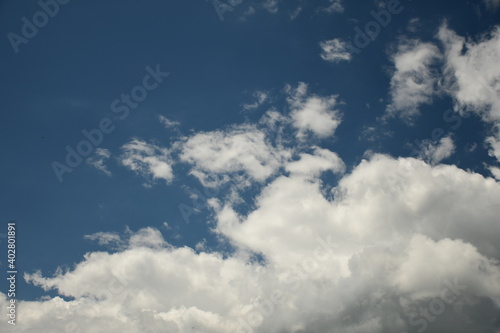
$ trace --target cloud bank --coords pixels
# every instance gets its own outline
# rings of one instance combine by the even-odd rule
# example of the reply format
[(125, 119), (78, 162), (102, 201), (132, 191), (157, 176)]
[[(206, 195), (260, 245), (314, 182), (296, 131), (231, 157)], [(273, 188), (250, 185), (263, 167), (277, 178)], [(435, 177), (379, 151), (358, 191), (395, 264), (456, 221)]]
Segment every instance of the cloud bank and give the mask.
[[(325, 192), (319, 175), (328, 169), (341, 174), (344, 166), (333, 152), (317, 148), (313, 155), (302, 155), (299, 160), (288, 164), (289, 175), (280, 175), (264, 187), (257, 196), (255, 209), (243, 216), (228, 202), (216, 199), (210, 201), (216, 216), (216, 232), (230, 240), (236, 250), (231, 254), (222, 254), (172, 246), (164, 241), (158, 229), (146, 228), (121, 240), (126, 246), (116, 253), (100, 252), (90, 253), (72, 270), (58, 272), (52, 277), (46, 277), (40, 272), (25, 275), (28, 281), (47, 290), (54, 289), (68, 300), (58, 297), (19, 303), (19, 312), (23, 318), (15, 329), (20, 332), (311, 332), (323, 332), (333, 329), (345, 332), (413, 332), (425, 328), (427, 332), (442, 332), (442, 326), (457, 332), (491, 332), (483, 323), (499, 318), (500, 292), (500, 228), (498, 224), (500, 184), (491, 179), (447, 165), (432, 166), (420, 160), (377, 155), (361, 162), (351, 173), (343, 175), (337, 186)], [(118, 242), (116, 234), (95, 236), (96, 240)], [(253, 252), (262, 255), (264, 260), (253, 260)], [(1, 294), (0, 306), (6, 306), (5, 295)]]

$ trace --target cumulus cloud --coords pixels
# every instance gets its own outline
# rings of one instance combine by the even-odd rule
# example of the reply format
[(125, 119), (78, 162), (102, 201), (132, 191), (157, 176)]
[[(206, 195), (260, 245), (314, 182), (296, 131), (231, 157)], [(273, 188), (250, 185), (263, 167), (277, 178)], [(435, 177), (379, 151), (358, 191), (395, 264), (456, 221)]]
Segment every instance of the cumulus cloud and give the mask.
[[(334, 153), (317, 148), (313, 153), (289, 164), (290, 174), (276, 177), (257, 194), (255, 208), (246, 215), (239, 214), (230, 202), (214, 199), (211, 203), (216, 215), (216, 230), (233, 244), (235, 251), (224, 255), (168, 245), (157, 230), (150, 228), (131, 234), (124, 249), (115, 253), (100, 252), (90, 253), (72, 270), (58, 272), (51, 278), (37, 272), (25, 275), (26, 280), (47, 290), (55, 289), (61, 296), (17, 304), (23, 316), (16, 327), (17, 332), (194, 332), (323, 332), (333, 329), (344, 332), (394, 332), (424, 330), (431, 333), (443, 332), (442, 326), (455, 332), (491, 332), (494, 328), (493, 319), (500, 317), (500, 228), (498, 224), (500, 184), (492, 179), (447, 165), (434, 166), (413, 158), (396, 159), (382, 155), (374, 155), (368, 160), (363, 160), (327, 194), (319, 177), (321, 170), (342, 170)], [(7, 307), (5, 295), (0, 293), (0, 307)], [(321, 159), (318, 166), (310, 162), (313, 155)], [(259, 253), (265, 260), (253, 260), (253, 253)], [(448, 307), (443, 313), (436, 305)], [(0, 327), (5, 328), (8, 324), (2, 321)]]
[(180, 157), (185, 162), (193, 166), (191, 173), (195, 176), (206, 186), (216, 186), (229, 180), (228, 175), (233, 174), (243, 173), (252, 179), (262, 182), (272, 175), (281, 165), (283, 159), (291, 154), (287, 151), (274, 146), (269, 142), (265, 132), (254, 125), (247, 124), (237, 126), (225, 131), (201, 132), (189, 137), (183, 145)]
[(321, 58), (327, 61), (337, 63), (343, 61), (350, 61), (352, 58), (351, 52), (349, 50), (347, 43), (346, 43), (340, 39), (333, 39), (325, 41), (319, 43), (322, 50), (321, 54)]
[(97, 148), (95, 152), (91, 157), (87, 158), (87, 163), (91, 165), (100, 171), (109, 176), (111, 176), (111, 172), (108, 169), (105, 163), (110, 158), (111, 154), (109, 150), (101, 148)]
[(420, 157), (426, 161), (431, 164), (435, 164), (439, 163), (443, 160), (450, 157), (455, 151), (455, 144), (450, 136), (441, 138), (439, 142), (435, 143), (430, 142), (423, 144), (420, 150)]
[(121, 147), (123, 153), (120, 157), (121, 164), (145, 178), (149, 181), (153, 181), (157, 179), (163, 179), (168, 183), (172, 181), (173, 177), (173, 173), (172, 166), (173, 162), (170, 157), (170, 153), (168, 149), (157, 146), (138, 139), (134, 139)]
[(289, 94), (288, 103), (291, 109), (291, 116), (294, 127), (298, 130), (297, 135), (298, 138), (304, 138), (309, 133), (319, 138), (325, 138), (333, 135), (336, 129), (341, 124), (341, 117), (340, 112), (336, 109), (338, 96), (334, 95), (323, 97), (317, 95), (309, 94), (307, 84), (303, 83), (299, 83), (295, 89), (290, 86), (286, 87)]
[[(394, 276), (394, 282), (398, 289), (414, 299), (424, 299), (438, 296), (441, 290), (440, 281), (454, 281), (449, 279), (454, 276), (460, 279), (462, 290), (474, 285), (478, 294), (489, 295), (499, 306), (500, 274), (498, 261), (486, 257), (478, 252), (474, 246), (461, 240), (444, 239), (436, 241), (421, 235), (417, 235), (412, 237), (404, 255), (404, 262), (398, 268)], [(435, 269), (439, 267), (438, 271), (431, 275), (421, 274), (431, 267)], [(476, 269), (479, 265), (481, 270)]]
[(432, 102), (432, 98), (436, 91), (436, 75), (431, 71), (431, 66), (440, 56), (439, 50), (435, 45), (418, 41), (412, 40), (403, 42), (399, 47), (397, 51), (392, 57), (394, 64), (394, 71), (391, 80), (390, 89), (391, 103), (388, 105), (387, 110), (389, 116), (398, 116), (405, 120), (410, 121), (419, 114), (419, 107), (423, 104), (428, 104)]
[[(493, 180), (465, 172), (452, 166), (443, 165), (432, 167), (421, 161), (410, 159), (393, 160), (384, 156), (375, 155), (371, 161), (364, 161), (352, 173), (343, 178), (333, 193), (338, 197), (333, 203), (328, 201), (321, 192), (319, 183), (313, 183), (298, 176), (280, 177), (265, 188), (259, 198), (258, 209), (244, 219), (230, 212), (227, 207), (219, 211), (222, 217), (219, 225), (220, 231), (257, 252), (269, 254), (268, 258), (280, 263), (293, 262), (289, 249), (284, 249), (293, 243), (298, 255), (302, 255), (313, 249), (314, 237), (308, 238), (303, 235), (335, 235), (335, 240), (340, 242), (340, 252), (356, 248), (356, 240), (361, 241), (360, 247), (366, 246), (363, 239), (375, 244), (379, 241), (391, 242), (393, 236), (395, 241), (417, 229), (432, 238), (452, 237), (466, 240), (483, 249), (490, 248), (498, 235), (489, 235), (489, 245), (483, 244), (478, 236), (473, 242), (470, 234), (448, 234), (454, 226), (461, 225), (460, 229), (469, 223), (470, 214), (479, 213), (478, 207), (482, 207), (491, 212), (494, 198), (476, 198), (466, 206), (480, 205), (464, 215), (463, 207), (459, 207), (457, 201), (464, 193), (451, 194), (451, 189), (463, 182), (471, 181), (470, 201), (476, 194), (477, 186), (493, 187), (497, 193), (500, 189)], [(491, 231), (498, 229), (490, 214), (486, 214), (482, 219)], [(286, 231), (279, 228), (271, 233), (270, 226), (286, 225)], [(497, 250), (485, 254), (498, 256)]]

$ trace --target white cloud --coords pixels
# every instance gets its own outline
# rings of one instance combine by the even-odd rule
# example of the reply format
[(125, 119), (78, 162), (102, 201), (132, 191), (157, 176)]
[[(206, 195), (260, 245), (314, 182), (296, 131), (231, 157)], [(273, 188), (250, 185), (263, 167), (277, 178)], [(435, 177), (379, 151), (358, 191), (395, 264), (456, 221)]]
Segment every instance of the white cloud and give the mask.
[[(321, 171), (329, 169), (341, 171), (342, 165), (334, 153), (317, 147), (314, 152), (288, 164), (290, 175), (277, 177), (257, 195), (254, 209), (248, 215), (240, 216), (228, 202), (211, 200), (216, 214), (217, 232), (227, 237), (238, 250), (232, 254), (205, 253), (203, 245), (198, 247), (199, 254), (189, 248), (168, 246), (157, 229), (147, 228), (131, 234), (124, 249), (116, 253), (90, 252), (73, 270), (57, 272), (53, 277), (45, 277), (39, 272), (25, 275), (27, 280), (46, 289), (53, 289), (70, 300), (57, 297), (18, 303), (19, 319), (16, 331), (21, 333), (82, 332), (218, 332), (325, 332), (332, 329), (344, 332), (367, 332), (410, 331), (419, 328), (411, 324), (410, 317), (413, 308), (428, 307), (432, 299), (440, 298), (447, 283), (460, 284), (460, 293), (450, 305), (454, 309), (428, 322), (427, 333), (442, 332), (443, 325), (455, 332), (489, 332), (494, 329), (489, 318), (498, 317), (500, 302), (500, 227), (498, 223), (500, 183), (449, 165), (431, 166), (420, 160), (409, 158), (394, 159), (380, 154), (363, 161), (340, 180), (332, 194), (324, 193), (324, 184), (318, 178)], [(261, 253), (266, 263), (252, 261), (249, 251)], [(7, 307), (5, 295), (0, 293), (0, 307)], [(1, 320), (0, 329), (6, 329), (7, 323)]]
[(451, 156), (455, 151), (455, 146), (452, 139), (449, 135), (448, 137), (444, 137), (440, 139), (440, 141), (435, 144), (431, 142), (424, 144), (420, 151), (420, 157), (429, 163), (434, 165), (439, 163), (443, 160)]
[[(500, 162), (500, 135), (495, 135), (497, 136), (490, 136), (486, 138), (485, 142), (489, 145), (490, 149), (489, 151), (489, 155), (496, 158), (498, 162), (499, 160)], [(500, 126), (500, 121), (499, 123), (495, 126)]]
[(352, 59), (351, 52), (349, 51), (347, 43), (346, 43), (339, 39), (332, 39), (326, 41), (320, 42), (320, 46), (322, 49), (321, 57), (326, 61), (337, 63), (343, 61), (349, 61)]
[(490, 171), (497, 180), (500, 180), (500, 168), (498, 167), (489, 167), (489, 169)]
[[(417, 231), (433, 239), (458, 238), (474, 245), (484, 255), (498, 257), (500, 253), (495, 244), (500, 238), (499, 227), (495, 221), (494, 214), (500, 207), (494, 208), (495, 200), (491, 195), (500, 195), (500, 186), (490, 179), (485, 179), (479, 175), (469, 174), (455, 167), (443, 165), (432, 167), (420, 161), (412, 159), (395, 160), (376, 154), (372, 160), (363, 162), (352, 173), (343, 178), (334, 192), (336, 199), (332, 202), (328, 201), (321, 192), (319, 183), (306, 180), (299, 176), (279, 177), (264, 189), (257, 203), (257, 209), (246, 217), (237, 216), (227, 205), (220, 208), (218, 230), (240, 244), (266, 256), (270, 263), (290, 268), (314, 250), (317, 235), (330, 235), (338, 248), (332, 259), (332, 267), (337, 267), (336, 279), (351, 275), (348, 263), (352, 256), (368, 246), (401, 246)], [(472, 219), (477, 227), (469, 228)], [(467, 192), (457, 190), (468, 186)], [(490, 192), (484, 195), (482, 191)]]
[(327, 7), (322, 10), (326, 12), (329, 13), (343, 13), (345, 9), (342, 3), (342, 0), (330, 0), (330, 2), (331, 4)]
[[(450, 280), (453, 276), (458, 277), (462, 286), (470, 288), (474, 284), (477, 294), (490, 295), (496, 302), (500, 301), (500, 269), (497, 261), (486, 257), (478, 252), (474, 246), (461, 240), (443, 239), (437, 242), (427, 237), (420, 235), (412, 236), (403, 260), (394, 276), (394, 282), (399, 290), (415, 299), (435, 297), (441, 293), (440, 281)], [(433, 274), (424, 274), (430, 270), (434, 270)], [(479, 265), (481, 270), (476, 269)]]
[(265, 0), (262, 6), (268, 11), (273, 14), (277, 13), (279, 8), (279, 1), (277, 0)]
[(130, 248), (146, 247), (149, 248), (162, 248), (168, 246), (168, 243), (164, 241), (162, 234), (158, 230), (151, 228), (143, 228), (136, 233), (132, 235), (129, 240), (129, 244)]
[(329, 170), (336, 173), (342, 173), (345, 169), (345, 165), (338, 155), (328, 150), (317, 147), (314, 147), (314, 151), (312, 155), (306, 153), (300, 154), (300, 159), (296, 161), (291, 162), (286, 165), (286, 170), (293, 174), (316, 178), (322, 173)]
[(249, 104), (244, 104), (242, 105), (244, 110), (252, 110), (256, 109), (262, 105), (268, 98), (268, 93), (267, 93), (263, 91), (257, 91), (253, 93), (253, 96), (255, 100), (253, 103)]
[(227, 181), (229, 174), (242, 172), (254, 180), (262, 182), (272, 175), (281, 165), (283, 159), (291, 154), (273, 146), (266, 137), (266, 133), (253, 125), (240, 125), (225, 131), (215, 131), (198, 133), (188, 138), (182, 147), (181, 159), (193, 166), (192, 173), (206, 186), (220, 185), (220, 181)]
[(117, 233), (113, 232), (99, 232), (89, 235), (85, 235), (84, 238), (89, 240), (92, 241), (96, 241), (99, 245), (112, 246), (118, 246), (122, 243), (122, 239), (121, 238)]
[(408, 31), (414, 33), (415, 33), (421, 28), (422, 24), (420, 20), (420, 18), (413, 18), (408, 22), (407, 29)]
[(166, 128), (175, 128), (179, 126), (180, 124), (180, 122), (171, 120), (166, 117), (162, 115), (159, 115), (158, 117), (160, 121), (165, 127)]
[(288, 115), (285, 115), (277, 111), (276, 109), (272, 108), (263, 115), (259, 121), (259, 125), (261, 125), (269, 131), (273, 133), (277, 133), (278, 137), (282, 135), (281, 131), (286, 127), (290, 125), (291, 120), (288, 117)]
[[(128, 248), (136, 248), (141, 247), (156, 248), (167, 247), (170, 245), (164, 241), (161, 233), (157, 230), (149, 227), (141, 229), (135, 233), (133, 232), (127, 227), (124, 234), (120, 235), (115, 232), (99, 232), (89, 235), (85, 235), (84, 238), (92, 241), (96, 241), (98, 244), (115, 250), (118, 249), (122, 250)], [(168, 229), (168, 224), (164, 221), (164, 226)]]
[(157, 146), (138, 139), (135, 139), (122, 146), (122, 154), (120, 158), (120, 162), (131, 170), (144, 177), (147, 179), (152, 178), (152, 180), (163, 179), (168, 183), (172, 181), (173, 177), (172, 162), (169, 151), (168, 149)]
[(105, 164), (106, 160), (110, 158), (111, 154), (109, 150), (101, 148), (97, 148), (94, 154), (86, 160), (88, 164), (92, 165), (92, 166), (109, 176), (111, 176), (111, 172), (108, 169)]
[(298, 129), (297, 137), (302, 140), (308, 132), (320, 138), (325, 138), (333, 135), (336, 129), (341, 122), (341, 117), (339, 111), (335, 109), (337, 102), (337, 96), (335, 95), (324, 97), (308, 94), (308, 86), (304, 83), (299, 83), (298, 88), (286, 87), (289, 94), (288, 103), (291, 109), (291, 116), (294, 127)]
[(477, 42), (467, 41), (463, 38), (443, 25), (440, 30), (438, 36), (441, 41), (444, 45), (446, 50), (446, 74), (450, 85), (450, 92), (456, 100), (458, 109), (463, 113), (469, 111), (475, 112), (482, 116), (486, 121), (500, 121), (500, 69), (497, 65), (500, 58), (500, 27), (495, 28), (492, 32), (489, 38), (483, 37)]
[(391, 102), (387, 108), (388, 115), (393, 116), (398, 116), (410, 122), (415, 116), (419, 115), (419, 107), (423, 104), (428, 104), (432, 102), (432, 98), (435, 93), (436, 75), (432, 72), (430, 67), (440, 56), (439, 51), (436, 46), (429, 43), (424, 43), (412, 40), (413, 41), (406, 41), (399, 45), (398, 51), (392, 57), (394, 64), (394, 72), (391, 79), (391, 90), (390, 88)]

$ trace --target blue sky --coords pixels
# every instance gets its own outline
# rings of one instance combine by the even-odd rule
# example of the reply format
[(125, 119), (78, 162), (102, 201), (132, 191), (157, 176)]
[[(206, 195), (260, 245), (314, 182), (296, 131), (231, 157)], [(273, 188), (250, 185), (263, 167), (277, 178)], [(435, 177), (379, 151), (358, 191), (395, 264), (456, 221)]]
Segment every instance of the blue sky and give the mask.
[[(498, 212), (500, 168), (499, 0), (465, 1), (266, 0), (258, 1), (109, 1), (102, 3), (41, 1), (0, 2), (0, 30), (4, 35), (0, 50), (2, 181), (0, 217), (5, 234), (7, 221), (17, 220), (19, 332), (77, 331), (66, 326), (94, 323), (93, 332), (126, 323), (130, 331), (187, 332), (195, 326), (201, 332), (243, 331), (239, 309), (279, 288), (281, 275), (298, 265), (315, 247), (317, 237), (342, 234), (355, 245), (336, 244), (341, 249), (306, 278), (289, 302), (250, 327), (256, 332), (331, 332), (418, 331), (438, 332), (444, 327), (492, 333), (500, 327), (500, 284)], [(133, 280), (115, 297), (100, 299), (98, 289), (119, 275), (114, 268), (124, 257), (145, 255), (171, 267), (201, 264), (183, 274), (186, 282), (164, 286), (156, 280), (169, 281), (173, 273), (141, 270), (145, 287)], [(427, 304), (440, 294), (435, 285), (457, 278), (469, 287), (436, 321), (412, 315), (410, 304)], [(93, 132), (98, 144), (86, 143), (92, 151), (73, 167), (67, 166), (67, 147), (76, 151), (86, 138), (82, 131)], [(138, 299), (121, 304), (141, 289), (146, 295), (168, 295), (169, 288), (179, 290), (179, 299), (168, 303), (159, 297), (146, 306)], [(379, 262), (399, 262), (384, 281), (377, 267), (365, 263), (371, 251), (380, 251)], [(94, 308), (120, 306), (104, 323), (86, 312), (84, 302), (94, 302)], [(398, 298), (393, 312), (376, 310), (375, 304), (389, 304), (391, 298), (372, 296), (377, 287)], [(194, 281), (211, 280), (220, 275), (232, 288), (214, 287), (214, 296)], [(434, 252), (436, 267), (449, 267), (433, 275), (416, 259)], [(456, 314), (450, 309), (469, 302), (461, 314), (469, 326), (457, 327)], [(463, 267), (447, 266), (460, 253), (471, 253)], [(128, 314), (138, 310), (157, 313), (154, 319)], [(344, 301), (334, 305), (314, 293), (331, 295)], [(375, 28), (373, 38), (359, 44), (359, 30), (369, 34)], [(226, 299), (212, 306), (199, 300), (216, 296)], [(353, 306), (362, 298), (374, 300), (362, 310)], [(336, 281), (322, 291), (314, 289), (319, 281)], [(75, 313), (60, 311), (60, 301), (76, 308)], [(1, 284), (0, 306), (6, 302), (6, 284)], [(489, 273), (469, 271), (481, 263)], [(43, 19), (35, 34), (28, 25)], [(125, 95), (138, 96), (126, 107)], [(0, 327), (15, 331), (4, 319)], [(363, 278), (369, 275), (379, 283), (375, 285)], [(255, 286), (255, 294), (248, 294), (247, 285)], [(402, 259), (384, 251), (404, 253)], [(304, 304), (303, 311), (296, 313), (296, 304)], [(6, 254), (6, 242), (2, 237), (0, 246)], [(402, 176), (401, 166), (412, 170)], [(93, 273), (83, 271), (95, 264)]]

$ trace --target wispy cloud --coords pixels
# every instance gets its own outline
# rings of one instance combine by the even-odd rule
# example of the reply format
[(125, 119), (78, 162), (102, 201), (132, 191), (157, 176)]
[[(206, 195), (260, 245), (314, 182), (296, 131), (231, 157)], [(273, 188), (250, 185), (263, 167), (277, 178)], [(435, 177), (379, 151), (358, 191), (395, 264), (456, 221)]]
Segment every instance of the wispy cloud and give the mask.
[(243, 104), (242, 106), (244, 110), (252, 110), (256, 109), (262, 105), (263, 105), (263, 103), (267, 101), (268, 97), (268, 93), (264, 91), (257, 91), (253, 93), (254, 102), (250, 104)]
[(150, 182), (151, 182), (157, 179), (163, 179), (168, 183), (172, 181), (174, 177), (172, 167), (173, 162), (170, 156), (169, 150), (138, 139), (135, 139), (122, 146), (122, 154), (120, 157), (121, 164), (145, 178)]
[(346, 42), (345, 42), (340, 39), (333, 39), (325, 41), (319, 43), (322, 50), (320, 56), (326, 61), (337, 63), (343, 61), (349, 61), (352, 59), (352, 55)]
[(450, 157), (455, 151), (455, 145), (451, 137), (447, 136), (440, 139), (440, 141), (436, 143), (428, 142), (423, 144), (420, 148), (419, 155), (423, 159), (429, 163), (434, 165), (439, 163), (443, 160)]
[(274, 14), (278, 12), (279, 8), (279, 0), (265, 0), (262, 6), (269, 12)]
[(101, 148), (97, 148), (93, 155), (86, 160), (88, 164), (92, 165), (95, 168), (109, 176), (113, 175), (112, 174), (108, 169), (105, 163), (110, 158), (111, 154), (109, 150)]
[(330, 5), (322, 9), (324, 12), (331, 13), (343, 13), (345, 9), (342, 3), (344, 1), (340, 0), (330, 0)]
[(169, 128), (169, 129), (178, 127), (180, 124), (180, 122), (172, 120), (162, 115), (158, 115), (159, 121), (160, 119), (161, 124), (165, 126), (165, 128)]

